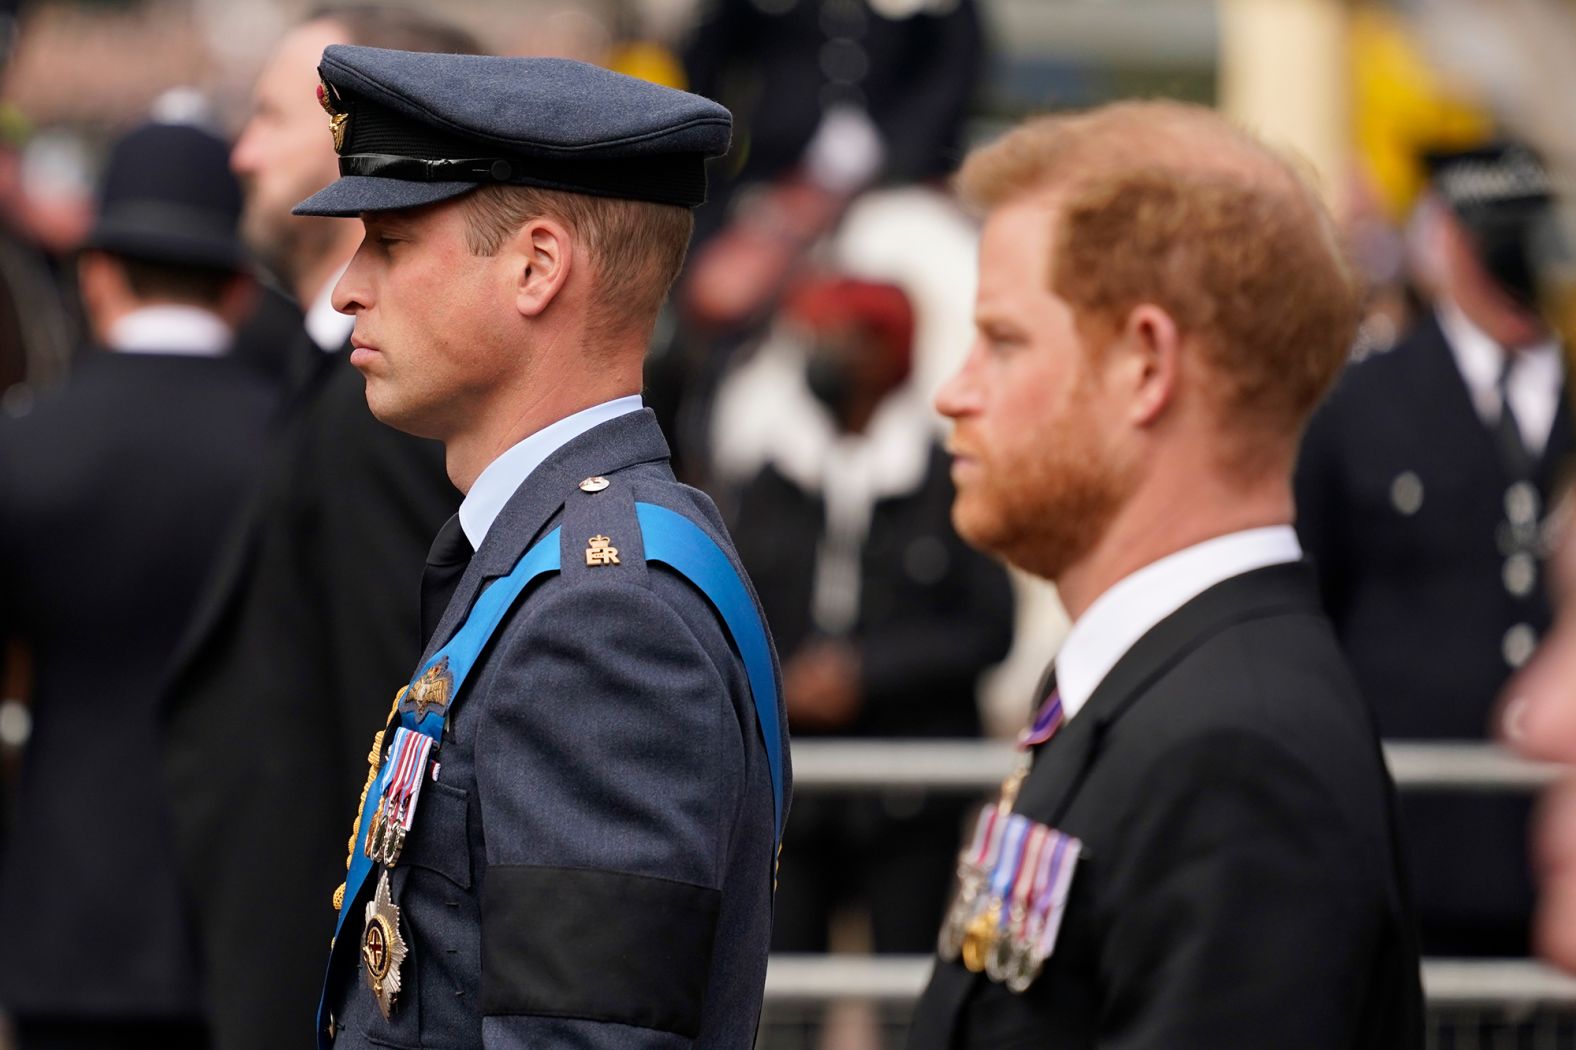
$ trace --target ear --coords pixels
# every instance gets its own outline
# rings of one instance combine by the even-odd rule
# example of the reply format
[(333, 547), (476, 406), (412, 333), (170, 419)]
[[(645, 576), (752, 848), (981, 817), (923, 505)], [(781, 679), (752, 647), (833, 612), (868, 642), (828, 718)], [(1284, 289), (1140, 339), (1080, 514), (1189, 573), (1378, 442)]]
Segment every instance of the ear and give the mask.
[(1165, 310), (1152, 304), (1143, 304), (1130, 311), (1114, 348), (1113, 362), (1121, 371), (1121, 378), (1129, 395), (1128, 413), (1131, 423), (1141, 427), (1151, 426), (1175, 399), (1180, 377), (1180, 334), (1175, 322)]
[(556, 220), (545, 216), (532, 219), (522, 226), (514, 240), (516, 271), (516, 307), (524, 317), (536, 317), (543, 313), (565, 286), (575, 261), (573, 243), (567, 228)]

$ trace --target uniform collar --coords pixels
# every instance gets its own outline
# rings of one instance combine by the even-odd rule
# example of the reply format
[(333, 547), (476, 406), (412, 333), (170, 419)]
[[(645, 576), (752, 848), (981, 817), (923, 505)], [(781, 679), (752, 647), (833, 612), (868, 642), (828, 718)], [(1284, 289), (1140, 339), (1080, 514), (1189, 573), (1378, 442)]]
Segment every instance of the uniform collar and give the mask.
[(217, 357), (227, 352), (233, 337), (230, 328), (215, 314), (199, 307), (178, 305), (161, 305), (141, 308), (128, 313), (113, 324), (107, 334), (106, 341), (108, 349), (123, 353), (149, 353)]
[(458, 510), (461, 525), (474, 551), (478, 550), (499, 513), (521, 485), (538, 466), (562, 446), (599, 424), (642, 409), (645, 405), (638, 394), (612, 400), (575, 413), (540, 430), (511, 447), (488, 464), (474, 482)]
[[(1558, 341), (1551, 339), (1516, 350), (1515, 363), (1509, 377), (1509, 395), (1526, 447), (1538, 453), (1544, 448), (1558, 408), (1564, 368)], [(1498, 385), (1506, 352), (1453, 303), (1443, 299), (1436, 308), (1438, 324), (1481, 420), (1489, 427), (1497, 424), (1502, 405)]]
[(1303, 552), (1291, 525), (1278, 525), (1229, 533), (1175, 552), (1132, 573), (1102, 593), (1069, 630), (1056, 659), (1056, 680), (1065, 719), (1077, 714), (1114, 666), (1150, 629), (1197, 596), (1222, 581), (1256, 569), (1300, 560)]

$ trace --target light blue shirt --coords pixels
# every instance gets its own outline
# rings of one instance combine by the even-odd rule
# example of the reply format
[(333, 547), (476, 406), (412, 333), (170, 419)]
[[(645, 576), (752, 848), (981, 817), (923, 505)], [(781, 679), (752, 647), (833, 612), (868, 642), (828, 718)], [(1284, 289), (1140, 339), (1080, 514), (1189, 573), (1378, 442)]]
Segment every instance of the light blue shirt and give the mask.
[(612, 400), (575, 413), (540, 430), (511, 447), (496, 458), (481, 472), (461, 503), (458, 512), (462, 528), (474, 551), (478, 550), (499, 513), (529, 475), (560, 447), (594, 427), (613, 419), (643, 409), (644, 403), (638, 394)]

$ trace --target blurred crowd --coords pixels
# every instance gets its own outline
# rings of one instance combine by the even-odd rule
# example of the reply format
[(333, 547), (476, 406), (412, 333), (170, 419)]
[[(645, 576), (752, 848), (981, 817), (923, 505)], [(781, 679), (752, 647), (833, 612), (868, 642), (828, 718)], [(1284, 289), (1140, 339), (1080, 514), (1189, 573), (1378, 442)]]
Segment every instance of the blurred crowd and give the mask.
[[(9, 62), (0, 113), (0, 1010), (21, 1046), (293, 1046), (316, 1001), (343, 825), (361, 790), (365, 743), (420, 649), (419, 582), (432, 538), (457, 505), (437, 446), (384, 429), (368, 414), (329, 293), (362, 237), (359, 221), (292, 217), (288, 209), (338, 171), (314, 66), (326, 44), (572, 56), (714, 97), (734, 111), (737, 129), (648, 358), (647, 389), (685, 478), (714, 494), (774, 631), (795, 738), (976, 738), (1023, 721), (1031, 682), (1056, 653), (1055, 599), (966, 546), (953, 530), (945, 433), (929, 399), (970, 342), (975, 224), (949, 197), (945, 179), (1002, 109), (990, 91), (993, 5), (985, 0), (731, 0), (563, 5), (527, 14), (480, 6), (453, 26), (407, 8), (150, 2), (0, 10)], [(1484, 742), (1493, 737), (1497, 696), (1548, 634), (1562, 480), (1574, 446), (1564, 338), (1548, 318), (1548, 274), (1559, 268), (1562, 168), (1495, 109), (1437, 78), (1397, 18), (1370, 9), (1353, 18), (1357, 158), (1334, 189), (1368, 302), (1352, 364), (1308, 430), (1297, 477), (1298, 525), (1338, 635), (1386, 739)], [(786, 832), (773, 950), (930, 952), (971, 800), (941, 792), (803, 795)], [(1535, 951), (1528, 800), (1407, 793), (1402, 806), (1425, 954), (1521, 958)]]

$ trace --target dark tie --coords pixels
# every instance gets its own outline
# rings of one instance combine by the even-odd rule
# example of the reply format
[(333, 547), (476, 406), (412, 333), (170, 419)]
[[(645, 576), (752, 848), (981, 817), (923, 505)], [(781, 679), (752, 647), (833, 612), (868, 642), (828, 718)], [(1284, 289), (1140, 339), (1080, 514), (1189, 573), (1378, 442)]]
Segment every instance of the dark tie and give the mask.
[(422, 636), (424, 645), (431, 639), (473, 554), (471, 546), (461, 526), (459, 517), (456, 513), (441, 528), (430, 549), (422, 577), (421, 612)]
[(1500, 414), (1495, 429), (1495, 439), (1504, 465), (1512, 480), (1525, 480), (1530, 478), (1533, 472), (1533, 459), (1523, 441), (1521, 431), (1509, 397), (1509, 379), (1516, 360), (1514, 353), (1506, 352), (1497, 384), (1500, 401)]

